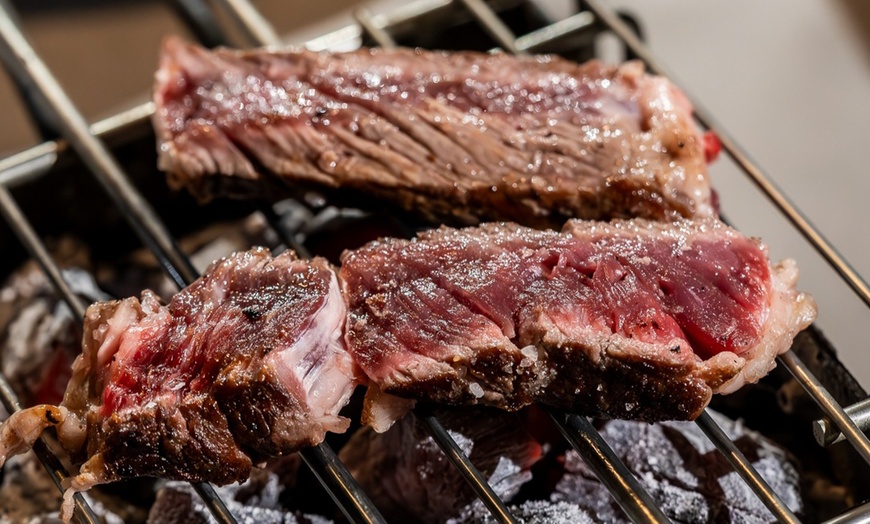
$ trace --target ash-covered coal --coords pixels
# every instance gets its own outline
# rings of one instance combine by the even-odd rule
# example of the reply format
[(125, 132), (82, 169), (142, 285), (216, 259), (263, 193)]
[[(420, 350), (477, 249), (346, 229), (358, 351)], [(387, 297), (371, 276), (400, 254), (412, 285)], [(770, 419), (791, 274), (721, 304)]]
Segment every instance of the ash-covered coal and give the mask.
[[(305, 514), (288, 509), (282, 505), (281, 497), (287, 485), (284, 479), (289, 472), (272, 469), (255, 471), (249, 480), (244, 483), (215, 488), (239, 524), (331, 524), (332, 521), (321, 516)], [(190, 484), (173, 481), (166, 483), (158, 493), (157, 498), (149, 513), (147, 523), (152, 524), (212, 524), (216, 522), (201, 499), (195, 492)], [(290, 467), (295, 471), (298, 461)]]
[[(607, 421), (601, 429), (601, 434), (666, 514), (676, 522), (743, 523), (747, 524), (773, 522), (775, 518), (696, 425), (688, 422), (666, 422), (654, 425), (628, 421)], [(739, 421), (735, 422), (711, 411), (715, 420), (793, 512), (800, 512), (802, 508), (798, 471), (786, 452), (759, 434), (748, 429)], [(589, 510), (596, 519), (605, 522), (629, 522), (616, 503), (577, 453), (568, 451), (565, 463), (566, 473), (558, 483), (551, 499), (576, 503)]]
[[(593, 524), (597, 522), (587, 511), (576, 504), (567, 502), (533, 501), (527, 501), (521, 505), (508, 507), (511, 513), (520, 524)], [(474, 514), (449, 520), (447, 524), (494, 524), (498, 522), (490, 513), (477, 511)]]
[[(399, 522), (443, 522), (457, 515), (474, 514), (486, 511), (480, 502), (415, 415), (409, 415), (398, 422), (386, 433), (378, 434), (367, 427), (357, 431), (338, 455), (388, 520)], [(542, 447), (524, 428), (523, 416), (494, 410), (492, 409), (436, 409), (436, 416), (464, 452), (484, 475), (497, 494), (504, 500), (510, 501), (532, 477), (530, 469), (541, 457)]]

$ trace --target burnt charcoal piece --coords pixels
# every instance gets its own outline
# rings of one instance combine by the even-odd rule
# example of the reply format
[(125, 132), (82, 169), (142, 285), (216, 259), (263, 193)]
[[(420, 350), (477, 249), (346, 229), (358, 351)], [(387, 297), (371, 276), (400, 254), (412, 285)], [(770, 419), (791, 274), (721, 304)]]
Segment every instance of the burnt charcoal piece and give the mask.
[(413, 241), (386, 239), (345, 254), (340, 275), (348, 304), (347, 345), (356, 362), (383, 393), (452, 404), (483, 404), (513, 410), (537, 401), (584, 414), (651, 421), (695, 418), (716, 392), (730, 392), (765, 375), (775, 364), (774, 357), (788, 349), (794, 336), (813, 321), (816, 311), (812, 298), (794, 290), (798, 270), (791, 259), (772, 266), (765, 246), (712, 219), (658, 223), (640, 220), (609, 223), (570, 221), (561, 232), (537, 231), (506, 223), (457, 230), (448, 228), (422, 233)]
[[(604, 424), (601, 434), (666, 514), (676, 522), (743, 523), (751, 524), (773, 522), (775, 518), (696, 425), (683, 422), (667, 422), (655, 425), (626, 421), (609, 421)], [(729, 420), (711, 411), (716, 421), (792, 511), (800, 512), (802, 505), (799, 484), (800, 476), (785, 451), (760, 435), (744, 427), (742, 423)], [(629, 522), (602, 484), (574, 451), (568, 451), (565, 462), (566, 472), (557, 485), (552, 500), (577, 503), (602, 522)]]
[(638, 61), (611, 68), (595, 61), (579, 65), (554, 56), (519, 57), (468, 52), (445, 53), (406, 49), (365, 49), (344, 53), (207, 50), (171, 37), (165, 41), (154, 96), (157, 107), (153, 121), (159, 145), (159, 163), (174, 188), (186, 187), (203, 202), (219, 195), (273, 198), (314, 188), (328, 193), (335, 203), (378, 209), (386, 203), (440, 223), (468, 225), (484, 220), (510, 220), (536, 227), (561, 225), (565, 219), (712, 217), (718, 214), (707, 175), (706, 158), (715, 154), (716, 140), (699, 134), (687, 98), (666, 79), (646, 74)]
[[(357, 432), (341, 450), (339, 457), (388, 520), (398, 522), (441, 522), (461, 514), (473, 512), (478, 505), (485, 511), (472, 490), (414, 415), (408, 415), (382, 435), (366, 427)], [(463, 451), (483, 474), (501, 499), (510, 500), (531, 477), (530, 469), (542, 456), (541, 446), (523, 427), (523, 418), (518, 415), (482, 409), (467, 408), (458, 410), (437, 410), (436, 415)]]
[[(592, 517), (589, 512), (578, 505), (566, 502), (528, 501), (520, 505), (507, 508), (520, 524), (594, 524), (600, 522)], [(487, 512), (478, 511), (473, 514), (458, 518), (448, 520), (447, 524), (495, 524), (499, 521)]]
[[(356, 383), (353, 363), (342, 342), (346, 310), (335, 273), (325, 260), (301, 261), (289, 252), (273, 258), (267, 249), (258, 248), (216, 261), (202, 277), (163, 306), (148, 290), (139, 298), (93, 304), (86, 313), (82, 355), (77, 358), (63, 403), (59, 407), (41, 406), (15, 414), (2, 427), (1, 457), (30, 445), (44, 426), (57, 425), (59, 440), (77, 462), (84, 462), (66, 494), (118, 479), (149, 476), (224, 484), (248, 478), (253, 464), (321, 442), (327, 431), (344, 432), (349, 421), (337, 415)], [(72, 507), (64, 504), (67, 516)]]

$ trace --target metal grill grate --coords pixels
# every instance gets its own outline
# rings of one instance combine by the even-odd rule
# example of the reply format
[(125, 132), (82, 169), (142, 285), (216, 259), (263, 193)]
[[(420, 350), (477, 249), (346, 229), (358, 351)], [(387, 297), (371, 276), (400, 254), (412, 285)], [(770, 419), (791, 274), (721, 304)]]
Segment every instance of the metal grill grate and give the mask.
[[(62, 139), (47, 142), (0, 161), (0, 210), (31, 255), (39, 262), (59, 294), (80, 319), (86, 306), (68, 287), (60, 271), (8, 190), (11, 185), (23, 184), (51, 169), (61, 152), (72, 148), (102, 185), (133, 228), (179, 288), (193, 281), (197, 275), (188, 258), (180, 251), (164, 224), (131, 182), (103, 141), (132, 127), (145, 125), (154, 107), (149, 103), (88, 126), (21, 32), (9, 7), (0, 0), (0, 48), (7, 68), (19, 84), (35, 87), (34, 106), (43, 128), (56, 130)], [(664, 73), (661, 66), (625, 22), (596, 0), (584, 1), (585, 11), (517, 38), (484, 0), (460, 0), (461, 7), (447, 0), (424, 0), (386, 16), (357, 11), (357, 24), (311, 41), (308, 47), (320, 49), (366, 37), (383, 46), (394, 45), (391, 33), (401, 27), (413, 26), (430, 13), (450, 7), (465, 10), (507, 53), (531, 52), (584, 32), (613, 31), (632, 54), (644, 60), (652, 71)], [(668, 522), (667, 518), (585, 417), (552, 411), (552, 417), (568, 441), (597, 474), (634, 522)], [(699, 123), (719, 134), (724, 149), (870, 307), (870, 287), (861, 279), (727, 134), (693, 101)], [(351, 522), (384, 522), (383, 518), (326, 444), (301, 451), (301, 456)], [(791, 351), (780, 357), (779, 362), (791, 372), (864, 459), (870, 462), (870, 442), (850, 417)], [(706, 412), (696, 422), (773, 514), (784, 523), (798, 520)], [(436, 418), (422, 412), (420, 417), (453, 465), (460, 471), (498, 522), (516, 522), (505, 506)], [(247, 0), (220, 0), (215, 2), (255, 45), (281, 45), (281, 41), (272, 27)], [(177, 11), (203, 43), (210, 46), (228, 43), (206, 0), (176, 0)], [(236, 522), (209, 484), (194, 485), (218, 522)], [(40, 443), (34, 449), (59, 488), (67, 475), (56, 458)], [(5, 378), (0, 374), (0, 399), (11, 413), (20, 407)], [(860, 506), (830, 522), (856, 522), (870, 517), (870, 506)], [(96, 518), (81, 495), (76, 495), (76, 516), (80, 522), (96, 522)], [(286, 243), (305, 255), (304, 246), (294, 245), (294, 235), (272, 220), (273, 227)], [(272, 218), (271, 210), (263, 210), (268, 218)]]

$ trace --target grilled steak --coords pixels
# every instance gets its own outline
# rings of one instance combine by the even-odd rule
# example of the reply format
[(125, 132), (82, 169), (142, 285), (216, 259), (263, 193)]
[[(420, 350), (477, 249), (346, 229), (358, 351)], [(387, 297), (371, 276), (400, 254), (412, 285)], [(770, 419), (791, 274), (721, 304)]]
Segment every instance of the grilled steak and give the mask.
[[(448, 459), (415, 416), (411, 415), (403, 419), (384, 434), (377, 434), (369, 427), (356, 432), (341, 451), (339, 457), (387, 519), (394, 522), (443, 522), (464, 513), (471, 513), (477, 504), (474, 493), (456, 469), (450, 467)], [(530, 467), (540, 459), (542, 452), (541, 446), (524, 428), (521, 415), (472, 408), (460, 410), (437, 410), (435, 414), (461, 448), (483, 474), (500, 498), (507, 501), (514, 497), (522, 485), (531, 480)]]
[(2, 448), (16, 452), (33, 441), (44, 426), (58, 424), (59, 439), (76, 460), (84, 463), (72, 481), (72, 490), (84, 490), (96, 484), (134, 476), (152, 476), (227, 483), (248, 478), (252, 464), (320, 442), (326, 431), (345, 431), (348, 421), (336, 414), (349, 398), (355, 383), (353, 364), (342, 342), (345, 307), (334, 272), (324, 260), (299, 261), (290, 252), (273, 258), (266, 249), (255, 249), (215, 262), (206, 274), (163, 306), (149, 291), (138, 299), (98, 303), (87, 309), (83, 353), (76, 361), (63, 404), (59, 408), (42, 406), (14, 414), (2, 429)]
[(421, 234), (413, 241), (385, 239), (344, 255), (340, 275), (348, 305), (347, 342), (349, 351), (371, 381), (384, 393), (453, 404), (483, 404), (513, 410), (536, 401), (590, 415), (644, 420), (693, 419), (707, 405), (713, 392), (729, 392), (763, 377), (774, 365), (774, 356), (788, 349), (795, 334), (811, 323), (817, 313), (813, 300), (793, 289), (798, 273), (791, 259), (772, 266), (763, 245), (712, 219), (659, 224), (642, 220), (605, 223), (570, 221), (562, 232), (538, 231), (504, 223), (459, 230), (446, 228)]
[(715, 141), (701, 136), (691, 117), (691, 106), (679, 90), (663, 78), (645, 74), (638, 61), (611, 68), (595, 61), (580, 65), (552, 56), (519, 57), (468, 52), (450, 53), (405, 49), (364, 49), (348, 53), (209, 51), (170, 37), (164, 44), (154, 97), (158, 107), (153, 120), (159, 143), (160, 165), (174, 188), (185, 187), (204, 201), (218, 194), (268, 196), (315, 187), (352, 206), (367, 207), (388, 203), (440, 222), (471, 224), (483, 219), (510, 220), (532, 226), (560, 226), (566, 218), (648, 217), (657, 219), (715, 216), (705, 160), (715, 149)]

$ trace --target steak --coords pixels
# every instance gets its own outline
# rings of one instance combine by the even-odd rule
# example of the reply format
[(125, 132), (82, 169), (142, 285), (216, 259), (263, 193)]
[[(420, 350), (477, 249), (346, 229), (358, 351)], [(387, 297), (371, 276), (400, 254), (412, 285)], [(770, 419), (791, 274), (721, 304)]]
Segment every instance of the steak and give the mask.
[(510, 220), (534, 227), (561, 226), (565, 219), (710, 217), (717, 214), (705, 162), (718, 149), (715, 136), (702, 136), (691, 118), (692, 107), (682, 93), (666, 79), (646, 74), (638, 61), (612, 67), (594, 61), (581, 65), (553, 56), (520, 57), (469, 52), (432, 52), (415, 49), (365, 49), (344, 53), (207, 50), (171, 37), (164, 42), (154, 95), (157, 108), (153, 121), (159, 144), (159, 162), (173, 188), (186, 187), (204, 202), (219, 194), (273, 198), (314, 188), (327, 193), (335, 202), (363, 208), (391, 206), (414, 212), (431, 221), (468, 225), (484, 220)]
[(76, 462), (83, 463), (67, 494), (98, 484), (136, 476), (150, 476), (224, 484), (248, 478), (253, 464), (321, 442), (326, 431), (344, 431), (350, 422), (338, 415), (356, 385), (354, 365), (341, 340), (346, 311), (335, 274), (325, 260), (301, 261), (290, 252), (274, 257), (263, 248), (236, 254), (214, 263), (202, 277), (162, 306), (150, 291), (137, 298), (93, 304), (86, 313), (82, 354), (73, 365), (73, 375), (61, 407), (40, 406), (14, 414), (0, 431), (2, 450), (17, 452), (32, 443), (44, 427), (57, 424), (59, 440)]
[[(426, 522), (439, 523), (465, 513), (472, 513), (477, 504), (474, 492), (455, 468), (451, 468), (448, 459), (414, 414), (404, 418), (385, 433), (379, 434), (367, 426), (355, 433), (340, 452), (339, 457), (388, 520), (394, 522)], [(532, 477), (530, 469), (542, 456), (542, 447), (524, 428), (524, 421), (521, 415), (477, 408), (439, 409), (434, 413), (463, 451), (481, 472), (502, 500), (510, 501)]]
[(348, 307), (346, 343), (354, 359), (381, 393), (451, 404), (481, 404), (513, 410), (537, 401), (586, 415), (639, 420), (693, 419), (704, 409), (714, 392), (730, 392), (765, 375), (775, 364), (774, 357), (788, 349), (794, 336), (813, 321), (817, 312), (812, 298), (793, 289), (798, 275), (793, 260), (770, 264), (766, 247), (713, 219), (667, 223), (644, 221), (568, 222), (562, 232), (532, 230), (508, 222), (458, 230), (447, 228), (421, 233), (414, 241), (386, 239), (344, 254), (340, 275)]

